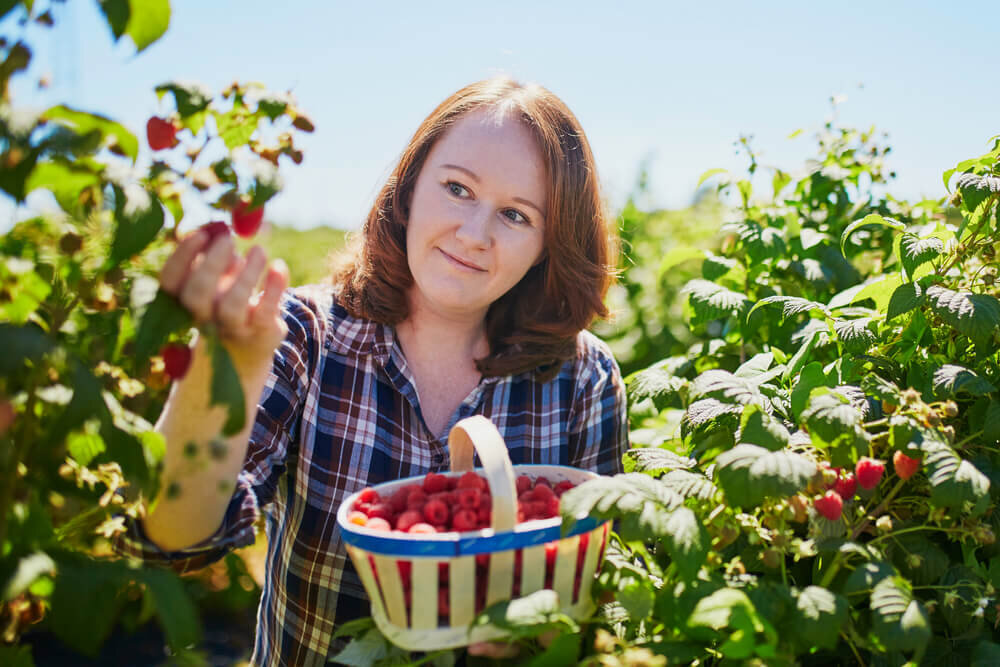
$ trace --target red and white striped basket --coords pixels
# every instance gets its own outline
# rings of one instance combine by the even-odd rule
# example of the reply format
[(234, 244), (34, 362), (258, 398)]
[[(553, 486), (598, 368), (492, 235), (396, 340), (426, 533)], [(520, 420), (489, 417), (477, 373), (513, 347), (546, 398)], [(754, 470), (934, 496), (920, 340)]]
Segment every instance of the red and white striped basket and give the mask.
[[(589, 592), (604, 553), (610, 523), (581, 516), (564, 537), (560, 517), (517, 523), (516, 475), (544, 476), (554, 484), (564, 480), (576, 485), (598, 476), (594, 473), (566, 466), (546, 465), (512, 465), (500, 433), (487, 418), (476, 416), (459, 421), (449, 434), (451, 475), (473, 470), (473, 451), (478, 454), (492, 495), (491, 528), (473, 531), (424, 534), (378, 531), (349, 522), (348, 516), (361, 492), (347, 497), (336, 514), (348, 552), (370, 598), (372, 615), (381, 632), (392, 642), (405, 649), (423, 651), (458, 647), (506, 636), (506, 631), (491, 625), (469, 626), (479, 611), (492, 604), (548, 588), (557, 593), (561, 611), (578, 620), (594, 611)], [(373, 487), (384, 498), (404, 486), (420, 482), (422, 477), (411, 477)], [(477, 555), (481, 563), (488, 557), (488, 566), (477, 568)]]

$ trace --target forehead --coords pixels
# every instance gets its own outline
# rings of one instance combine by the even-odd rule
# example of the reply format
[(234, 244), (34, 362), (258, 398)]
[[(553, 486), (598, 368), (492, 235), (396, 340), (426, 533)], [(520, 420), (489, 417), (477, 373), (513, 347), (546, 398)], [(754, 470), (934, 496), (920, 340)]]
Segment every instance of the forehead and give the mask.
[(434, 145), (428, 157), (428, 164), (433, 167), (449, 164), (461, 166), (474, 172), (482, 179), (489, 179), (523, 191), (511, 194), (543, 199), (547, 188), (547, 170), (541, 151), (533, 134), (514, 113), (500, 113), (490, 110), (476, 110), (459, 117)]

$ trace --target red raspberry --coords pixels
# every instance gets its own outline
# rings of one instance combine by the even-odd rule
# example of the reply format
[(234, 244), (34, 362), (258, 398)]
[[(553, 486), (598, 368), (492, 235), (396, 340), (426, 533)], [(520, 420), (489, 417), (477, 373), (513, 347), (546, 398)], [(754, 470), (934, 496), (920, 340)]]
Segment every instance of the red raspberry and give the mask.
[(520, 475), (516, 480), (516, 487), (517, 495), (519, 496), (533, 488), (533, 483), (530, 477), (526, 475)]
[(421, 522), (415, 524), (411, 526), (407, 532), (411, 534), (433, 534), (437, 532), (435, 528), (431, 525), (425, 522)]
[(248, 202), (241, 200), (235, 205), (232, 211), (232, 225), (233, 229), (238, 236), (245, 238), (250, 238), (256, 234), (263, 220), (264, 210), (263, 206), (256, 207), (251, 209)]
[(437, 498), (433, 498), (424, 505), (423, 511), (423, 515), (429, 523), (436, 525), (441, 525), (447, 523), (449, 516), (448, 506), (443, 502)]
[(395, 513), (393, 511), (391, 505), (385, 502), (380, 502), (372, 506), (368, 513), (369, 519), (374, 518), (380, 518), (388, 520), (391, 520)]
[(363, 502), (359, 500), (356, 500), (352, 508), (352, 509), (364, 514), (367, 517), (372, 507), (370, 503)]
[(409, 532), (412, 527), (417, 524), (423, 522), (424, 518), (423, 514), (419, 511), (410, 509), (405, 511), (397, 517), (396, 526), (396, 530), (404, 532)]
[(407, 508), (408, 502), (408, 498), (412, 490), (407, 485), (396, 490), (388, 499), (388, 503), (392, 508), (393, 512), (398, 513)]
[(387, 532), (392, 530), (392, 526), (388, 520), (378, 517), (369, 518), (366, 524), (366, 527), (374, 530)]
[(376, 490), (371, 487), (368, 487), (361, 491), (358, 497), (358, 501), (370, 504), (374, 504), (382, 501)]
[(486, 528), (490, 526), (491, 520), (491, 509), (481, 504), (477, 511), (477, 520), (478, 518), (480, 528)]
[(842, 517), (843, 501), (840, 495), (832, 490), (828, 490), (825, 495), (814, 500), (814, 506), (820, 514), (829, 520), (836, 521)]
[(545, 518), (551, 518), (559, 516), (560, 504), (558, 497), (551, 497), (548, 501), (544, 501), (545, 503), (544, 510)]
[(217, 237), (230, 234), (231, 229), (227, 223), (223, 221), (211, 221), (198, 228), (208, 234), (208, 245), (210, 245)]
[(426, 494), (422, 489), (418, 487), (409, 494), (406, 507), (409, 509), (413, 509), (420, 510), (427, 501), (428, 498)]
[(844, 500), (850, 500), (855, 495), (857, 486), (857, 481), (853, 473), (848, 472), (837, 480), (833, 488), (841, 497)]
[(161, 350), (160, 354), (163, 359), (164, 365), (164, 370), (167, 376), (174, 380), (179, 380), (185, 376), (189, 368), (192, 357), (192, 351), (188, 346), (181, 343), (168, 343)]
[(454, 514), (452, 521), (452, 526), (454, 530), (461, 532), (476, 530), (478, 526), (477, 524), (478, 520), (476, 513), (470, 509), (460, 509)]
[(573, 483), (567, 480), (564, 480), (557, 483), (553, 489), (557, 497), (561, 497), (562, 494), (575, 486)]
[(532, 492), (534, 500), (544, 502), (556, 497), (555, 493), (551, 487), (547, 485), (542, 484), (540, 485), (536, 485)]
[(425, 477), (423, 484), (423, 491), (428, 495), (430, 495), (448, 490), (448, 478), (443, 475), (435, 473), (428, 473)]
[(458, 480), (456, 486), (457, 489), (467, 488), (480, 490), (485, 489), (488, 485), (485, 479), (473, 471), (468, 471), (461, 476)]
[(452, 491), (456, 489), (458, 480), (456, 477), (446, 477), (446, 491)]
[(920, 459), (910, 457), (901, 451), (897, 450), (893, 456), (893, 462), (895, 471), (901, 480), (907, 480), (913, 476), (919, 469), (921, 463)]
[(878, 485), (883, 474), (885, 467), (883, 462), (879, 460), (866, 457), (862, 457), (857, 463), (855, 469), (855, 475), (860, 486), (865, 489), (870, 489), (874, 488)]
[(547, 486), (551, 488), (551, 483), (545, 476), (540, 476), (534, 480), (534, 484), (537, 489), (537, 485), (543, 485)]
[(481, 491), (476, 488), (466, 488), (458, 488), (458, 505), (466, 509), (474, 510), (479, 507), (481, 500)]
[(154, 116), (148, 119), (146, 126), (147, 136), (147, 141), (151, 149), (155, 151), (174, 147), (179, 143), (176, 137), (177, 127), (170, 121), (159, 118)]

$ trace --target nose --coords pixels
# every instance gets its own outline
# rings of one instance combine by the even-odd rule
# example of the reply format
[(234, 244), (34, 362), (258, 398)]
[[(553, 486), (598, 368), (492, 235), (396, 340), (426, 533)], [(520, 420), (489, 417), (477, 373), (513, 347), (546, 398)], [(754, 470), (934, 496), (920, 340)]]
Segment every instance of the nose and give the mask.
[(481, 205), (471, 209), (461, 219), (455, 233), (457, 239), (471, 248), (489, 248), (492, 244), (492, 231), (490, 225), (490, 218), (489, 207)]

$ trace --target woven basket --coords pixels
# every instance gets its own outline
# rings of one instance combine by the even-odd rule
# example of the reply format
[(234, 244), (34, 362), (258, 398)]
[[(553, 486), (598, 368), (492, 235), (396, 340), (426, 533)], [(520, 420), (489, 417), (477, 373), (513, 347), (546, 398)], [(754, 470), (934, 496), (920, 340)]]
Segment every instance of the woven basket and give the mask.
[[(569, 532), (562, 537), (560, 517), (517, 523), (516, 475), (544, 476), (554, 484), (565, 479), (576, 485), (598, 476), (594, 473), (566, 466), (544, 465), (512, 465), (502, 438), (490, 420), (477, 415), (458, 422), (449, 434), (450, 464), (453, 475), (472, 470), (473, 452), (478, 453), (492, 496), (491, 529), (421, 535), (372, 530), (349, 522), (346, 518), (359, 494), (352, 494), (341, 505), (336, 515), (348, 552), (370, 599), (372, 615), (381, 632), (392, 642), (405, 649), (423, 651), (458, 647), (506, 636), (506, 632), (492, 625), (469, 627), (483, 606), (549, 588), (557, 593), (562, 612), (580, 620), (594, 611), (589, 589), (603, 557), (609, 523), (580, 516)], [(404, 485), (421, 482), (422, 475), (374, 486), (381, 496), (388, 496)], [(439, 592), (447, 581), (447, 615), (439, 615)], [(476, 560), (488, 555), (488, 570), (477, 572)], [(546, 550), (554, 554), (554, 563), (547, 563)]]

